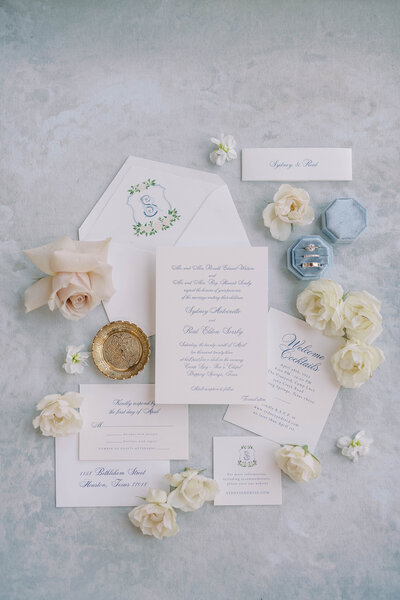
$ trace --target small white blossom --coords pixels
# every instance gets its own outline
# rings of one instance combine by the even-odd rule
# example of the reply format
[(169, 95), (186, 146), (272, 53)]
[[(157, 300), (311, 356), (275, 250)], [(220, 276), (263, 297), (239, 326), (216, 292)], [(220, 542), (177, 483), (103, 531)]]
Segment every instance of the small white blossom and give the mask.
[(360, 431), (352, 438), (348, 436), (343, 436), (338, 439), (336, 444), (341, 450), (342, 455), (348, 458), (354, 462), (357, 461), (360, 456), (368, 455), (370, 446), (373, 442), (373, 440), (365, 437), (365, 431)]
[(70, 374), (83, 374), (84, 367), (88, 365), (87, 360), (91, 354), (88, 352), (81, 352), (85, 345), (76, 346), (70, 345), (66, 347), (66, 358), (63, 367), (66, 372)]
[(220, 134), (220, 138), (210, 138), (211, 142), (215, 144), (218, 148), (211, 152), (209, 157), (211, 162), (218, 166), (222, 166), (226, 161), (230, 161), (237, 158), (237, 154), (235, 149), (236, 145), (236, 142), (232, 135), (228, 135)]

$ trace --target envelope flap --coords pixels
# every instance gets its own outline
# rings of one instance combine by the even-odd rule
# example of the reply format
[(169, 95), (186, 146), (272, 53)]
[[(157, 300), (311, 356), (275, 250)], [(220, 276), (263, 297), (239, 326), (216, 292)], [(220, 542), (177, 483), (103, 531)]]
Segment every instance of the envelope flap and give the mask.
[(129, 156), (119, 171), (79, 228), (79, 239), (87, 239), (90, 230), (96, 222), (124, 179), (131, 169), (138, 168), (145, 168), (153, 170), (158, 173), (163, 173), (163, 172), (187, 179), (197, 180), (217, 187), (225, 185), (223, 181), (218, 175), (189, 168), (177, 166), (132, 156)]
[(250, 243), (234, 203), (227, 186), (223, 185), (209, 194), (204, 202), (176, 243), (177, 246), (212, 246), (216, 247), (225, 246), (249, 246)]

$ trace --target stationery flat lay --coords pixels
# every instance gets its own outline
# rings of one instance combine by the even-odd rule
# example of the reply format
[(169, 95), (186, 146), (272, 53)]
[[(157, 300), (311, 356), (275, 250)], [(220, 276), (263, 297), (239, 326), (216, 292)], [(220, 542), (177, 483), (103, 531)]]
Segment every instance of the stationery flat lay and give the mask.
[[(370, 378), (385, 356), (373, 343), (383, 330), (379, 300), (366, 291), (345, 291), (340, 284), (328, 278), (337, 245), (355, 243), (367, 226), (366, 210), (357, 199), (340, 196), (328, 200), (318, 228), (309, 192), (285, 181), (352, 180), (352, 150), (348, 148), (249, 148), (242, 150), (242, 181), (280, 181), (279, 187), (261, 214), (268, 237), (284, 242), (295, 227), (300, 229), (298, 238), (281, 250), (289, 273), (305, 284), (296, 301), (297, 315), (290, 315), (268, 304), (268, 247), (251, 247), (226, 183), (217, 175), (130, 156), (79, 229), (79, 242), (65, 237), (25, 252), (44, 275), (24, 293), (27, 312), (47, 304), (51, 311), (58, 309), (65, 318), (77, 321), (102, 302), (110, 321), (84, 346), (68, 346), (64, 367), (67, 373), (79, 375), (79, 392), (50, 393), (36, 405), (39, 412), (32, 424), (46, 436), (56, 437), (56, 506), (133, 506), (128, 519), (145, 534), (161, 539), (178, 533), (177, 511), (192, 512), (212, 500), (216, 506), (282, 505), (281, 471), (299, 484), (319, 478), (323, 467), (314, 453), (340, 387), (356, 390)], [(214, 468), (213, 479), (191, 464), (179, 473), (170, 473), (170, 460), (190, 460), (189, 405), (218, 404), (227, 405), (224, 422), (238, 426), (238, 436), (213, 436), (210, 428)], [(362, 430), (353, 437), (340, 437), (336, 446), (353, 461), (368, 453), (371, 441)], [(234, 137), (221, 135), (210, 140), (218, 147), (211, 152), (210, 161), (218, 167), (238, 157)], [(155, 335), (155, 384), (136, 384), (134, 377), (148, 367), (151, 335)], [(91, 357), (105, 381), (101, 384), (84, 383), (84, 369)], [(301, 235), (301, 226), (315, 224), (314, 234)]]

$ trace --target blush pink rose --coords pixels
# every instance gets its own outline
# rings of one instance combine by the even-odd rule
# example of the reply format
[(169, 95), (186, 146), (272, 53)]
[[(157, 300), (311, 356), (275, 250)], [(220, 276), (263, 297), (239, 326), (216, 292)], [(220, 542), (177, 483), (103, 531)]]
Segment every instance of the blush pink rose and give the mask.
[(65, 318), (72, 320), (78, 320), (84, 316), (103, 301), (108, 301), (114, 292), (112, 281), (112, 267), (107, 262), (108, 250), (110, 239), (98, 242), (85, 242), (75, 241), (66, 236), (54, 242), (42, 247), (24, 251), (34, 264), (48, 275), (38, 281), (25, 291), (25, 307), (27, 312), (40, 307), (47, 303), (51, 311), (57, 308)]

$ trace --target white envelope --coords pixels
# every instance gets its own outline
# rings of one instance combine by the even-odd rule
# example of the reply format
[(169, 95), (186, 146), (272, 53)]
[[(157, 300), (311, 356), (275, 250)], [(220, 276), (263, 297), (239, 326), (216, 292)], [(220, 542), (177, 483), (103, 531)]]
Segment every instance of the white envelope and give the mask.
[(104, 304), (109, 321), (126, 320), (136, 323), (149, 335), (155, 335), (155, 251), (158, 246), (250, 246), (249, 241), (227, 186), (218, 175), (130, 156), (79, 229), (79, 240), (99, 240), (111, 237), (109, 260), (113, 267), (113, 279), (116, 292), (109, 302)]

